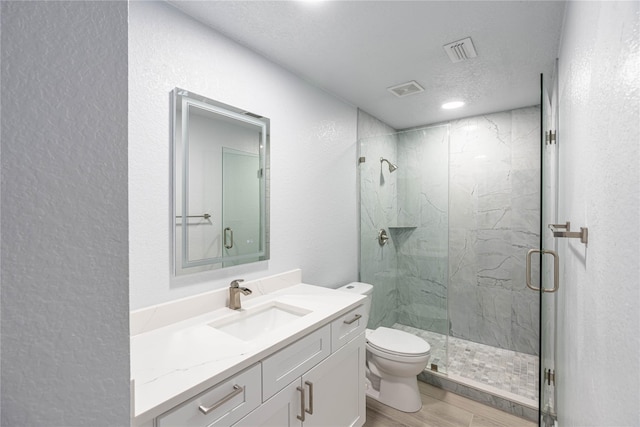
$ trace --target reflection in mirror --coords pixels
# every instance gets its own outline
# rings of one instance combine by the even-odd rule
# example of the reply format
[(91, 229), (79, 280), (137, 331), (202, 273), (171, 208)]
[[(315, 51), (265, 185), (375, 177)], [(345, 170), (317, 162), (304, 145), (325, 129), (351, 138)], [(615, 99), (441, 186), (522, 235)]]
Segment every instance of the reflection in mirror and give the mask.
[(267, 201), (269, 120), (265, 118), (206, 98), (177, 88), (172, 92), (173, 112), (173, 199), (172, 208), (174, 272), (177, 276), (269, 259)]

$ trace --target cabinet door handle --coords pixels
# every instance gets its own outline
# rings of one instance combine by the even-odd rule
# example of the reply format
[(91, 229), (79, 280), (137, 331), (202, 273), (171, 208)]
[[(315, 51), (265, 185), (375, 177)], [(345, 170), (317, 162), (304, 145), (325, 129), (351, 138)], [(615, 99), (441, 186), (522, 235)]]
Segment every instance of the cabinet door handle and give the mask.
[(309, 381), (305, 381), (305, 385), (309, 387), (309, 409), (305, 411), (311, 415), (313, 415), (313, 383), (312, 383)]
[(202, 405), (198, 408), (203, 414), (207, 415), (212, 411), (216, 409), (244, 391), (244, 387), (238, 386), (240, 385), (235, 384), (231, 393), (221, 399), (210, 407), (206, 407)]
[(356, 314), (353, 319), (347, 321), (346, 319), (344, 322), (345, 324), (349, 325), (360, 319), (363, 316), (359, 314)]
[(297, 415), (297, 419), (303, 422), (305, 421), (305, 390), (301, 387), (297, 387), (297, 389), (301, 394), (301, 398), (300, 405), (301, 415)]

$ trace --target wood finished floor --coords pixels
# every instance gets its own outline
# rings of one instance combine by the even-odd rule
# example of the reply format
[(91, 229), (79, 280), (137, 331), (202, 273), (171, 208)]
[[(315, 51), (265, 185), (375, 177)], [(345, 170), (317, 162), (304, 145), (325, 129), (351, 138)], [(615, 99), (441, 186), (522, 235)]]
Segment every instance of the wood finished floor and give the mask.
[(406, 413), (396, 410), (367, 397), (367, 419), (363, 427), (536, 427), (537, 424), (491, 407), (444, 390), (419, 381), (418, 382), (422, 397), (423, 407), (418, 413)]

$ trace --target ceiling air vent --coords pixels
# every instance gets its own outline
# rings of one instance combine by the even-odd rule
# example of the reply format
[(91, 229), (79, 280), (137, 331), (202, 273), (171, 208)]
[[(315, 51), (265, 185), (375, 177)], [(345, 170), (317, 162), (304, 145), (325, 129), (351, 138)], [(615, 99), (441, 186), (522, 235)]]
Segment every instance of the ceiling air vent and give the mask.
[(460, 40), (454, 42), (443, 46), (445, 51), (453, 63), (464, 61), (477, 56), (477, 53), (475, 49), (472, 41), (470, 37)]
[(412, 81), (387, 88), (387, 90), (394, 94), (395, 96), (399, 97), (403, 97), (414, 94), (419, 93), (424, 91), (424, 88), (419, 85), (416, 81)]

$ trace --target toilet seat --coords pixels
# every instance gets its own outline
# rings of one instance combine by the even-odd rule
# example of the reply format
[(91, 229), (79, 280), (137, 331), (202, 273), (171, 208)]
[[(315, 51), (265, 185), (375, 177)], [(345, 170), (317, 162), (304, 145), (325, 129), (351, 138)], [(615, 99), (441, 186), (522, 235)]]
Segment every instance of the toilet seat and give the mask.
[(426, 341), (407, 332), (384, 327), (380, 327), (375, 330), (366, 330), (367, 348), (374, 353), (378, 353), (381, 357), (406, 358), (423, 358), (430, 355), (430, 346)]

